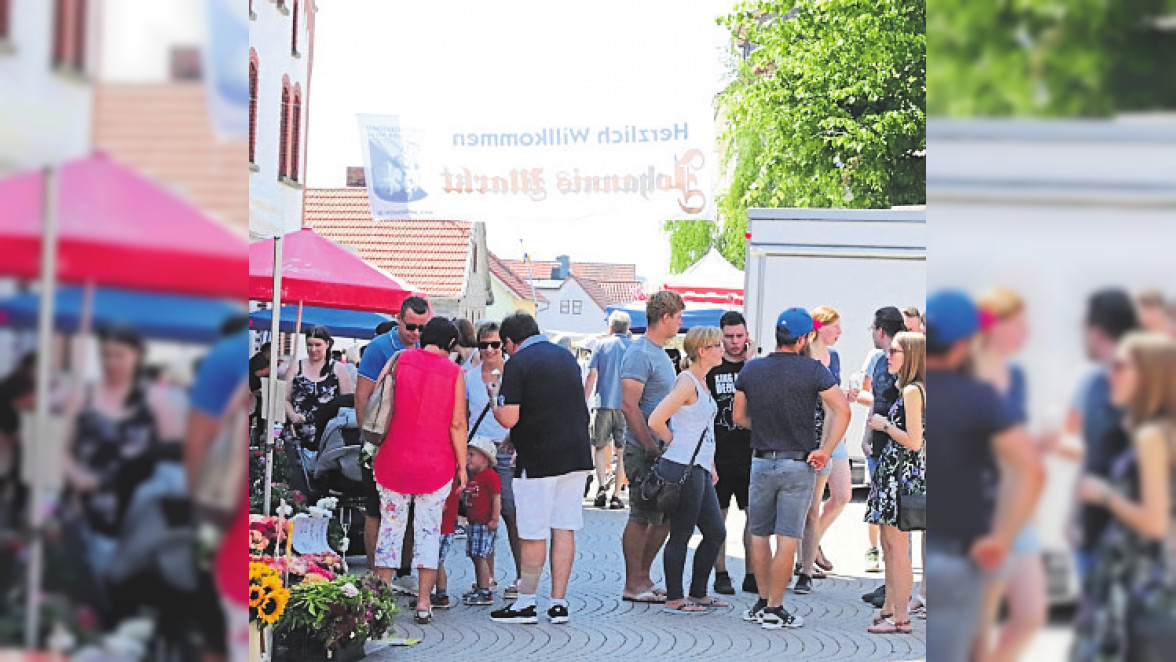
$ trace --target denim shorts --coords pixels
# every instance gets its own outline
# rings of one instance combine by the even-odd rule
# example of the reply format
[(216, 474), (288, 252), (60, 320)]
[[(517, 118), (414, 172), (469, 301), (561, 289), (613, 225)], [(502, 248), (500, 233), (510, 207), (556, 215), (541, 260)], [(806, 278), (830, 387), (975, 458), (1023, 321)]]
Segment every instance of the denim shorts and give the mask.
[(835, 460), (838, 459), (849, 459), (849, 454), (847, 448), (846, 443), (843, 439), (834, 449), (831, 455), (831, 459)]
[(756, 536), (766, 536), (775, 535), (798, 539), (802, 538), (815, 487), (816, 470), (804, 460), (753, 458), (752, 463), (748, 515), (751, 533)]

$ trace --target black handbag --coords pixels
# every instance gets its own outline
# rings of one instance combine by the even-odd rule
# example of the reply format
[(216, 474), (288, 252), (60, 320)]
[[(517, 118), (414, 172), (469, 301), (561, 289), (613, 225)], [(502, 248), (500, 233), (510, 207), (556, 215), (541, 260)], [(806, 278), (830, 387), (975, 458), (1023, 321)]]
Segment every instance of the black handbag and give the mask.
[(640, 487), (642, 499), (647, 503), (651, 504), (660, 512), (666, 515), (671, 515), (677, 511), (682, 487), (690, 477), (694, 463), (708, 430), (704, 429), (694, 450), (689, 463), (680, 479), (673, 481), (667, 480), (658, 473), (656, 464), (642, 483)]
[[(905, 495), (901, 493), (901, 488), (897, 497), (898, 519), (898, 529), (905, 532), (914, 531), (926, 531), (926, 493)], [(922, 385), (916, 384), (922, 394)], [(926, 400), (924, 393), (924, 410)]]

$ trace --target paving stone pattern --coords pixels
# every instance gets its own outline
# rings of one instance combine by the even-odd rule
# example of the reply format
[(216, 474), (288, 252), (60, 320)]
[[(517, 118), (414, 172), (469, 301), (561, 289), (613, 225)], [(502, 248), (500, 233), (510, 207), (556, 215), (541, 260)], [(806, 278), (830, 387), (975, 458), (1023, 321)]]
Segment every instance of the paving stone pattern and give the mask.
[[(864, 525), (860, 523), (865, 504), (852, 502), (830, 532), (823, 547), (837, 566), (828, 579), (815, 581), (815, 592), (804, 596), (787, 594), (784, 606), (806, 620), (802, 629), (769, 631), (741, 620), (741, 614), (755, 602), (755, 595), (743, 593), (723, 597), (734, 606), (696, 615), (665, 614), (659, 605), (635, 604), (620, 600), (624, 569), (619, 542), (628, 512), (598, 510), (585, 503), (585, 528), (577, 535), (577, 555), (569, 591), (570, 623), (556, 626), (546, 622), (550, 578), (545, 574), (539, 589), (540, 621), (538, 625), (495, 624), (489, 620), (489, 610), (504, 605), (499, 588), (495, 607), (469, 607), (455, 603), (451, 610), (435, 610), (432, 624), (423, 627), (413, 623), (408, 599), (402, 599), (394, 635), (423, 639), (412, 647), (392, 647), (382, 642), (370, 642), (368, 659), (375, 660), (605, 660), (707, 659), (728, 661), (762, 659), (831, 660), (923, 660), (927, 621), (913, 619), (913, 635), (869, 635), (864, 629), (876, 612), (859, 597), (881, 583), (881, 575), (863, 573)], [(448, 565), (451, 595), (459, 597), (473, 581), (472, 566), (461, 545), (456, 545)], [(508, 583), (509, 551), (504, 535), (499, 538), (497, 578), (502, 587)], [(742, 580), (744, 560), (731, 555), (728, 568), (737, 589)], [(743, 523), (741, 512), (733, 510), (728, 524), (736, 548)], [(654, 564), (654, 579), (663, 587), (661, 558)]]

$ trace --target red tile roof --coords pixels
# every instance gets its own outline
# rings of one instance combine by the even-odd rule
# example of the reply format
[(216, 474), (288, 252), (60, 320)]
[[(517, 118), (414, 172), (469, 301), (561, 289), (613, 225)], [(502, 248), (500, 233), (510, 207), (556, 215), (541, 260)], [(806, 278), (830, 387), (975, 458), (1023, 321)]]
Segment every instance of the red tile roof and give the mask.
[(97, 84), (94, 91), (94, 146), (146, 176), (166, 184), (190, 200), (206, 213), (245, 235), (248, 230), (248, 179), (245, 175), (247, 139), (221, 140), (214, 135), (207, 108), (204, 84), (199, 82), (142, 84)]
[(371, 218), (366, 188), (335, 188), (331, 189), (306, 189), (304, 224), (335, 242), (353, 248), (360, 257), (404, 280), (433, 297), (457, 298), (464, 293), (466, 270), (470, 257), (472, 224), (468, 222), (440, 220), (376, 221)]
[[(636, 266), (632, 264), (619, 264), (580, 262), (570, 262), (570, 269), (571, 275), (596, 281), (636, 281)], [(525, 263), (521, 260), (512, 260), (508, 259), (503, 261), (508, 267), (522, 278), (527, 279), (531, 273), (535, 279), (549, 279), (553, 269), (558, 267), (560, 263), (553, 261), (541, 261), (533, 260), (529, 263)]]
[(609, 305), (628, 302), (640, 299), (643, 292), (641, 283), (637, 281), (599, 281), (598, 284), (608, 297)]
[[(506, 263), (493, 253), (488, 254), (490, 271), (500, 282), (519, 298), (525, 300), (532, 300), (532, 289), (529, 283), (520, 277), (508, 267)], [(548, 301), (540, 292), (534, 290), (534, 297), (539, 303)]]

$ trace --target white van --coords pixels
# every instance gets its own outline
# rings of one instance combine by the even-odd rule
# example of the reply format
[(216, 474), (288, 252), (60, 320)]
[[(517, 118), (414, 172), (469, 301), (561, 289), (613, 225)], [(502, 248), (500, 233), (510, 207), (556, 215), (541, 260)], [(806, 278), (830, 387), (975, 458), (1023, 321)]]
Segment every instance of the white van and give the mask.
[[(842, 386), (848, 389), (851, 375), (860, 370), (870, 352), (874, 350), (870, 329), (877, 309), (887, 306), (923, 308), (926, 294), (926, 265), (927, 253), (925, 208), (919, 207), (884, 210), (810, 209), (778, 208), (749, 210), (747, 252), (745, 268), (745, 313), (751, 335), (761, 354), (771, 351), (774, 341), (775, 320), (781, 311), (794, 306), (811, 309), (825, 304), (840, 312), (843, 334), (836, 348), (842, 359)], [(866, 486), (869, 481), (861, 445), (869, 412), (856, 404), (847, 439), (854, 487)]]

